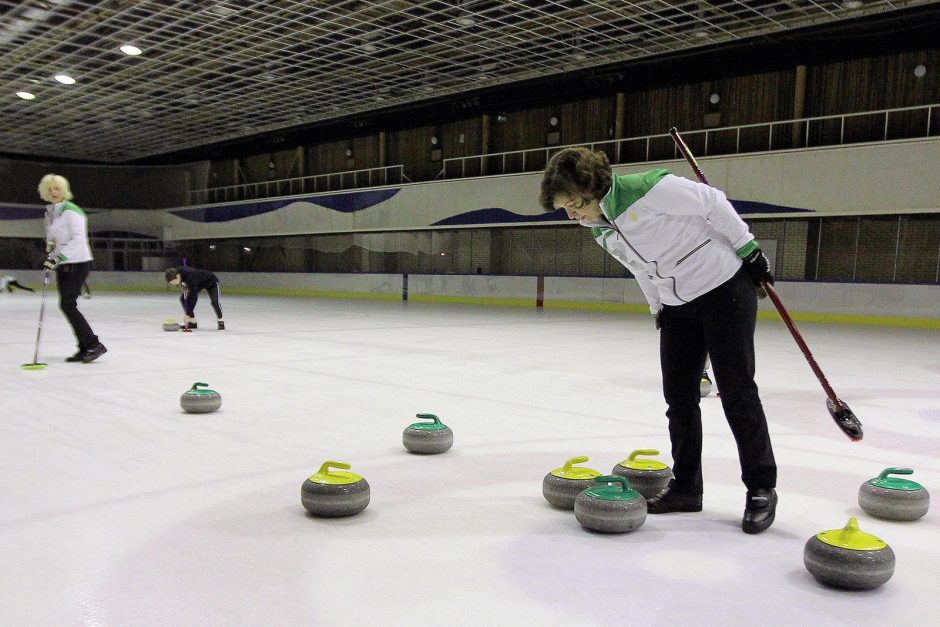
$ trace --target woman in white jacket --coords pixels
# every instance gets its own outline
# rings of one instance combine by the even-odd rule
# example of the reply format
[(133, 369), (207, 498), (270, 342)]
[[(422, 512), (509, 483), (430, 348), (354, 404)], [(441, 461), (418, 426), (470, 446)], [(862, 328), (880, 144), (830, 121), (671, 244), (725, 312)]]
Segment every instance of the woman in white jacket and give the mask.
[(60, 175), (48, 174), (41, 179), (38, 188), (40, 197), (48, 203), (46, 217), (46, 233), (48, 258), (43, 267), (48, 271), (55, 270), (61, 309), (72, 328), (78, 344), (78, 353), (65, 359), (68, 362), (90, 363), (107, 351), (77, 307), (77, 300), (90, 271), (92, 257), (88, 239), (87, 216), (81, 208), (71, 201), (73, 197), (68, 180)]
[(632, 272), (646, 297), (660, 333), (660, 358), (675, 477), (661, 493), (648, 501), (648, 511), (653, 514), (702, 511), (702, 428), (700, 407), (700, 382), (706, 358), (710, 356), (724, 411), (736, 441), (747, 497), (741, 529), (748, 533), (759, 533), (770, 527), (775, 517), (777, 471), (767, 425), (755, 380), (754, 336), (757, 306), (756, 286), (762, 281), (774, 282), (766, 259), (749, 230), (720, 190), (673, 175), (662, 169), (621, 176), (613, 174), (606, 154), (582, 148), (560, 150), (548, 163), (542, 182), (540, 201), (546, 211), (564, 210), (568, 217), (591, 229), (597, 243)]

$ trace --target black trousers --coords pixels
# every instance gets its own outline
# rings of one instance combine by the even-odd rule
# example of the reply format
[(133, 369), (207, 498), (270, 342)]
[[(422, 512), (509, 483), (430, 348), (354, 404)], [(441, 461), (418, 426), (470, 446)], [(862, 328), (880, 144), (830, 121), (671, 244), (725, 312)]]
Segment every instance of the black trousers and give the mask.
[(660, 356), (675, 477), (676, 489), (697, 494), (703, 493), (702, 464), (702, 428), (699, 384), (706, 357), (710, 357), (724, 412), (736, 442), (743, 482), (748, 489), (773, 488), (776, 484), (776, 467), (766, 420), (754, 378), (755, 368), (754, 336), (757, 307), (756, 289), (743, 267), (736, 275), (720, 286), (688, 303), (678, 306), (664, 306), (661, 317)]
[[(180, 300), (185, 314), (190, 317), (195, 317), (194, 309), (198, 301), (198, 290), (191, 290), (186, 294), (181, 294)], [(218, 283), (214, 283), (204, 288), (209, 295), (212, 306), (218, 319), (222, 319), (223, 315), (219, 299), (219, 288)]]
[(79, 263), (59, 265), (56, 270), (57, 287), (60, 299), (59, 306), (72, 328), (77, 340), (79, 350), (84, 351), (95, 347), (99, 344), (99, 340), (84, 317), (78, 309), (77, 302), (81, 292), (81, 287), (90, 273), (91, 261)]

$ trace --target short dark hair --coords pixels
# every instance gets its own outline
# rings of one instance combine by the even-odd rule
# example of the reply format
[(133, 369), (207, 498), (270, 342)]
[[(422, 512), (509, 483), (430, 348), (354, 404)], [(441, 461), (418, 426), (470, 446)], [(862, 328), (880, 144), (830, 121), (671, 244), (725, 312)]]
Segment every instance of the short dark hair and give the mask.
[(564, 193), (572, 197), (581, 197), (587, 200), (603, 198), (610, 189), (612, 177), (611, 165), (605, 153), (599, 151), (594, 152), (584, 147), (575, 147), (561, 150), (552, 157), (546, 167), (541, 185), (540, 204), (547, 213), (555, 210), (553, 199), (559, 193)]
[(168, 283), (176, 278), (177, 275), (179, 274), (177, 269), (174, 267), (170, 267), (165, 270), (165, 279)]

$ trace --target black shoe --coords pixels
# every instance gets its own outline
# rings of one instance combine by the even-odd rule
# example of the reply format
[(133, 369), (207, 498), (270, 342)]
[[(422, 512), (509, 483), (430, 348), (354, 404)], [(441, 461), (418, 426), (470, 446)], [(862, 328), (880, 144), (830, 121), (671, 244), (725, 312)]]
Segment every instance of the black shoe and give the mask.
[(647, 511), (651, 514), (658, 514), (676, 512), (698, 512), (702, 511), (702, 495), (685, 492), (680, 491), (676, 489), (674, 480), (671, 480), (665, 489), (647, 501)]
[(218, 320), (217, 323), (217, 329), (220, 330), (225, 330), (225, 326), (224, 321), (220, 320)]
[(775, 518), (775, 509), (778, 499), (774, 489), (756, 489), (747, 491), (746, 505), (742, 521), (742, 529), (745, 533), (754, 534), (761, 533), (771, 526)]
[(82, 357), (83, 357), (86, 351), (80, 350), (71, 356), (66, 358), (65, 361), (70, 363), (82, 361)]
[(197, 327), (197, 323), (193, 322), (189, 322), (180, 325), (180, 329), (183, 330), (189, 330), (196, 329)]
[(93, 361), (108, 351), (105, 346), (99, 342), (95, 347), (86, 351), (82, 354), (81, 361), (84, 363), (89, 363)]

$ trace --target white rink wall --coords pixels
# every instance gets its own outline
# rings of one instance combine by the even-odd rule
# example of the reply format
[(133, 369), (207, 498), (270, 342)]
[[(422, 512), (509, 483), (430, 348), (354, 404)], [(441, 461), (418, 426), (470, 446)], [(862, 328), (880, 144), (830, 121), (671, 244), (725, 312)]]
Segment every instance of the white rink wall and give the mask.
[[(777, 291), (791, 315), (819, 320), (904, 325), (907, 318), (916, 326), (940, 326), (940, 287), (924, 285), (830, 283), (781, 281), (777, 283)], [(226, 273), (219, 273), (224, 292), (259, 295), (277, 295), (337, 298), (374, 298), (397, 300), (404, 299), (406, 276), (398, 274), (264, 273)], [(414, 301), (431, 301), (489, 305), (536, 306), (538, 295), (538, 276), (444, 275), (407, 275), (407, 299)], [(646, 312), (646, 303), (635, 280), (614, 278), (544, 277), (543, 306)], [(168, 291), (161, 272), (93, 272), (89, 281), (92, 291)], [(42, 280), (42, 272), (0, 270), (35, 288)], [(772, 312), (773, 306), (768, 299), (761, 302), (761, 311)]]

